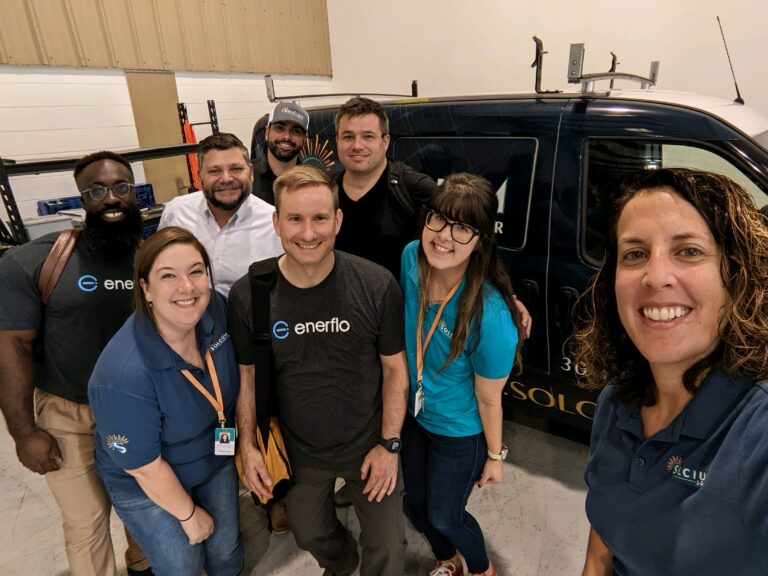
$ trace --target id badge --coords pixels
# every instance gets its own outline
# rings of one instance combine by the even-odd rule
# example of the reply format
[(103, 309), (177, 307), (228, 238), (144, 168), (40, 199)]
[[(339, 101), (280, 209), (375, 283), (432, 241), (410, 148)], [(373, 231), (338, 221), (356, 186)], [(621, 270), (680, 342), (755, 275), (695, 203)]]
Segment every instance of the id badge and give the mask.
[(418, 416), (418, 415), (424, 408), (424, 400), (423, 385), (419, 384), (415, 395), (414, 416)]
[(215, 431), (214, 454), (218, 456), (233, 456), (235, 453), (235, 428), (216, 428)]

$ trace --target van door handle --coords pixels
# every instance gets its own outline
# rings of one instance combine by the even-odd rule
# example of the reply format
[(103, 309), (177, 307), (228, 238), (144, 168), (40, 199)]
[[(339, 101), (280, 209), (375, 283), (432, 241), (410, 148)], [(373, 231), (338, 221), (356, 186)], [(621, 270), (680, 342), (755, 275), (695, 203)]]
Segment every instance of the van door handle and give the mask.
[(559, 307), (557, 319), (558, 327), (563, 336), (567, 336), (573, 330), (573, 319), (572, 317), (574, 309), (579, 298), (579, 293), (574, 287), (560, 287)]
[(522, 279), (519, 284), (520, 286), (520, 290), (517, 294), (518, 297), (526, 307), (531, 315), (532, 321), (536, 319), (537, 314), (539, 307), (539, 290), (537, 282), (529, 279)]

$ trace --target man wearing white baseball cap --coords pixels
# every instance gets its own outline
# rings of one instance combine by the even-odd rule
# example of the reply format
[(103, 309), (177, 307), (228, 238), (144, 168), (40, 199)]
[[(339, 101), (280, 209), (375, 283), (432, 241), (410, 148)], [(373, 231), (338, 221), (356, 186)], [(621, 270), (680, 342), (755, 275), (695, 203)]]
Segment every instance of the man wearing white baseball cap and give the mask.
[(309, 115), (302, 107), (295, 103), (289, 102), (278, 102), (270, 114), (268, 123), (265, 133), (265, 152), (260, 159), (254, 161), (255, 176), (252, 193), (270, 204), (274, 205), (274, 196), (272, 186), (277, 177), (297, 165), (299, 152), (304, 144), (309, 125)]

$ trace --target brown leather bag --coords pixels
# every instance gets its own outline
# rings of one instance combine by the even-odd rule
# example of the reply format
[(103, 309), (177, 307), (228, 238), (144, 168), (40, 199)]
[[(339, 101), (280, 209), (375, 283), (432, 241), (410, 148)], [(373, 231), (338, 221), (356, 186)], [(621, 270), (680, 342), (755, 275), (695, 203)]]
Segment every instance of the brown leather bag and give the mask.
[(38, 281), (38, 288), (41, 294), (43, 304), (47, 303), (75, 247), (80, 233), (80, 229), (66, 229), (61, 231), (51, 250), (43, 263)]

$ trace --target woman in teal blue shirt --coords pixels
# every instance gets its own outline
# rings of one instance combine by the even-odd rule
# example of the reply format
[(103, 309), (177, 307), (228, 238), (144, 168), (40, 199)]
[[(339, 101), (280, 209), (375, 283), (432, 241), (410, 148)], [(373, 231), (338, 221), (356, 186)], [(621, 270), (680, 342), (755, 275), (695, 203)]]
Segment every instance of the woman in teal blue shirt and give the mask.
[(420, 239), (409, 244), (402, 253), (401, 280), (405, 298), (406, 344), (410, 376), (409, 412), (403, 430), (403, 472), (406, 492), (405, 501), (412, 521), (426, 535), (437, 561), (431, 575), (463, 576), (462, 556), (471, 575), (496, 575), (495, 569), (488, 558), (482, 532), (475, 518), (465, 510), (473, 486), (501, 482), (506, 448), (502, 443), (502, 391), (517, 356), (518, 332), (515, 298), (509, 277), (497, 256), (494, 226), (498, 202), (489, 181), (469, 174), (449, 175), (433, 194)]

